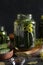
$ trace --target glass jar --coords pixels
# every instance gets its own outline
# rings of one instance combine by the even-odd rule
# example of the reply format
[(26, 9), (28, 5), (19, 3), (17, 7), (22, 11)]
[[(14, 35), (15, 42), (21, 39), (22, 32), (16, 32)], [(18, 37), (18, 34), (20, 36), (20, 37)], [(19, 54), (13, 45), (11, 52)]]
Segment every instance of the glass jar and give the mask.
[(17, 17), (17, 18), (14, 23), (14, 33), (16, 45), (17, 48), (25, 50), (29, 48), (33, 45), (33, 41), (35, 40), (35, 23), (32, 19), (32, 15), (31, 14), (27, 15), (22, 14), (18, 14)]

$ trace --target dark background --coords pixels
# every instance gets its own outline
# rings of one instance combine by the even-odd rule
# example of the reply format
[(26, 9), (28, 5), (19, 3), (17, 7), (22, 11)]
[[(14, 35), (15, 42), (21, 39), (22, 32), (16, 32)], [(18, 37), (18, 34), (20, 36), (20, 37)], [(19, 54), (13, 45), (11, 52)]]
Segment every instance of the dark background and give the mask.
[[(29, 14), (29, 13), (32, 13), (34, 20), (37, 22), (36, 24), (37, 24), (37, 30), (36, 30), (37, 31), (37, 37), (41, 37), (41, 36), (43, 37), (43, 34), (41, 34), (42, 32), (41, 32), (42, 31), (40, 25), (41, 20), (40, 19), (41, 14), (43, 14), (43, 0), (0, 0), (0, 26), (2, 26), (3, 25), (5, 28), (8, 34), (13, 33), (13, 28), (14, 28), (13, 23), (16, 17), (16, 16), (18, 13)], [(41, 31), (40, 30), (41, 30)]]

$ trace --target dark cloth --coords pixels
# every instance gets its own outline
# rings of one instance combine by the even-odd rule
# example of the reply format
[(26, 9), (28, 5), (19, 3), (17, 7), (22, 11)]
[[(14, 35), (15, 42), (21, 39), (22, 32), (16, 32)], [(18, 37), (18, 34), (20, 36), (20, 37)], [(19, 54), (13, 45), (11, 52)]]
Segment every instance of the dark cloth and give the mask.
[(43, 61), (39, 58), (35, 57), (30, 58), (26, 59), (26, 63), (25, 61), (24, 65), (31, 65), (27, 63), (36, 61), (38, 62), (35, 64), (31, 64), (34, 65), (43, 65)]

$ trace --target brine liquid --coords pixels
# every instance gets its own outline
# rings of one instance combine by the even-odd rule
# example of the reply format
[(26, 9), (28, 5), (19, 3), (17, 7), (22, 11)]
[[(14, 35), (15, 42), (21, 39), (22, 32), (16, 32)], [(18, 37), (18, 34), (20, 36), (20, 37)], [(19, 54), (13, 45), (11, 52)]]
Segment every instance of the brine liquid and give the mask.
[[(18, 36), (16, 35), (15, 34), (15, 39), (16, 45), (17, 47), (22, 49), (26, 49), (30, 48), (31, 44), (32, 46), (32, 42), (33, 42), (31, 33), (26, 32), (28, 31), (23, 31), (25, 32), (22, 32), (22, 34)], [(22, 35), (23, 35), (23, 36), (22, 37)]]

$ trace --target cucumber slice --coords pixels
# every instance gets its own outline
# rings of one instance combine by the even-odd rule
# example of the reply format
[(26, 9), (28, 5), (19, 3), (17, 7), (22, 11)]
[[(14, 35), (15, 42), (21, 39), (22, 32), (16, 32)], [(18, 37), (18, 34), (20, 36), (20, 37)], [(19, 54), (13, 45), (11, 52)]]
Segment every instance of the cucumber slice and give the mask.
[(9, 47), (8, 46), (8, 44), (6, 43), (2, 44), (0, 44), (0, 49), (5, 48)]
[(10, 51), (10, 49), (8, 48), (4, 49), (0, 49), (0, 54), (4, 54)]

